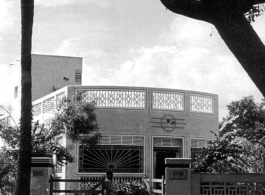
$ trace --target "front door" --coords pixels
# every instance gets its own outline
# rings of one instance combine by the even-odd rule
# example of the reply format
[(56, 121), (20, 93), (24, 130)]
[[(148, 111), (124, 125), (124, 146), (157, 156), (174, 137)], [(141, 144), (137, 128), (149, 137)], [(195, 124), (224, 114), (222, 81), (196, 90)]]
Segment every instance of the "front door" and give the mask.
[(176, 148), (166, 147), (167, 148), (161, 147), (155, 147), (154, 150), (154, 157), (153, 161), (154, 167), (154, 178), (161, 179), (163, 175), (164, 177), (165, 175), (165, 158), (179, 158), (181, 157), (180, 148)]

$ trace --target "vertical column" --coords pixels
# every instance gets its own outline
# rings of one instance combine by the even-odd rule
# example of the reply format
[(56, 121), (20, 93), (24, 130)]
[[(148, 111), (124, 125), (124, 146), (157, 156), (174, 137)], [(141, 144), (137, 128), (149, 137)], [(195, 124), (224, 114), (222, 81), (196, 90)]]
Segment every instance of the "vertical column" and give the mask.
[(166, 171), (165, 169), (166, 175), (166, 195), (191, 195), (191, 159), (189, 158), (167, 158), (165, 159)]
[(31, 164), (31, 178), (30, 195), (47, 195), (49, 192), (49, 175), (53, 174), (52, 173), (53, 166), (52, 161), (52, 159), (48, 157), (32, 157)]

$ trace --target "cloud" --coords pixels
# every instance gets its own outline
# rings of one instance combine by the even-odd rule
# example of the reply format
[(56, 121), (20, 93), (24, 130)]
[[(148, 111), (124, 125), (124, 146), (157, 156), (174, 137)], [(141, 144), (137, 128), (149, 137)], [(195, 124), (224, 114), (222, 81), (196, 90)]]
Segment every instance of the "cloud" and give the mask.
[(170, 39), (174, 41), (176, 45), (187, 46), (198, 46), (202, 47), (207, 46), (207, 47), (215, 44), (218, 42), (219, 36), (214, 26), (208, 23), (196, 20), (182, 16), (176, 16), (171, 25), (169, 35)]
[(39, 6), (52, 7), (68, 5), (79, 4), (83, 4), (92, 3), (102, 7), (107, 7), (110, 3), (108, 1), (104, 0), (62, 0), (44, 0), (46, 1), (40, 0), (36, 0), (35, 5)]
[(14, 5), (14, 3), (9, 1), (3, 0), (4, 1), (0, 1), (0, 33), (3, 34), (8, 32), (7, 29), (13, 27), (15, 22), (15, 20), (14, 16), (11, 12), (11, 9)]
[[(227, 115), (226, 105), (245, 96), (252, 95), (257, 99), (261, 99), (261, 94), (257, 89), (245, 71), (223, 42), (215, 28), (211, 25), (206, 23), (185, 18), (181, 18), (178, 16), (173, 21), (170, 28), (170, 31), (161, 35), (161, 39), (166, 41), (159, 44), (147, 47), (128, 48), (129, 57), (124, 58), (116, 61), (111, 59), (112, 53), (108, 53), (99, 49), (91, 49), (83, 53), (84, 55), (84, 85), (99, 85), (122, 86), (136, 86), (166, 88), (179, 89), (212, 93), (219, 95), (220, 117)], [(63, 51), (70, 50), (75, 51), (74, 40), (68, 40), (58, 50)]]
[(6, 105), (10, 103), (10, 94), (11, 90), (10, 79), (10, 72), (9, 65), (0, 65), (0, 70), (1, 68), (0, 75), (0, 91), (2, 92), (0, 98), (0, 104)]
[(78, 39), (74, 38), (69, 38), (69, 39), (62, 41), (60, 45), (58, 47), (53, 53), (54, 53), (54, 55), (71, 56), (78, 56), (80, 55), (78, 50), (78, 46), (77, 43)]

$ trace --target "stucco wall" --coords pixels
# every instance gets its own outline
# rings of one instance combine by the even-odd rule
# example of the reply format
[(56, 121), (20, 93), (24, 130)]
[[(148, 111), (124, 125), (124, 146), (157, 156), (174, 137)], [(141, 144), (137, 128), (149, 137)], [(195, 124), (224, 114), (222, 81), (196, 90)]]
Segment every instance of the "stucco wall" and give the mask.
[[(183, 150), (182, 157), (186, 158), (190, 157), (190, 139), (192, 138), (213, 139), (213, 134), (209, 132), (212, 131), (218, 133), (218, 95), (212, 94), (180, 90), (144, 88), (112, 87), (106, 87), (72, 86), (68, 88), (68, 96), (72, 98), (76, 91), (81, 90), (126, 90), (144, 90), (146, 93), (146, 104), (144, 109), (109, 108), (98, 108), (97, 111), (98, 120), (100, 127), (100, 133), (103, 135), (143, 135), (145, 139), (144, 152), (144, 160), (145, 170), (143, 174), (130, 174), (128, 175), (140, 176), (147, 175), (152, 178), (153, 172), (152, 168), (153, 166), (152, 162), (153, 156), (153, 147), (152, 143), (153, 137), (166, 137), (183, 138)], [(154, 110), (151, 103), (152, 99), (152, 91), (171, 92), (179, 92), (184, 94), (184, 111), (159, 110)], [(190, 110), (190, 94), (196, 94), (207, 97), (213, 98), (213, 113), (195, 113)], [(91, 174), (77, 174), (77, 163), (73, 163), (66, 166), (66, 178), (74, 178), (92, 176)], [(184, 128), (173, 128), (164, 122), (168, 119), (178, 122), (180, 118), (182, 124), (176, 125)], [(78, 159), (78, 145), (77, 144), (72, 152)], [(99, 176), (103, 175), (102, 172)]]
[[(32, 97), (33, 101), (46, 95), (52, 92), (56, 89), (57, 90), (68, 85), (81, 85), (81, 82), (76, 82), (75, 78), (75, 74), (77, 69), (82, 70), (82, 57), (72, 57), (58, 56), (40, 55), (32, 54), (32, 92), (33, 90)], [(68, 79), (64, 79), (65, 76)]]

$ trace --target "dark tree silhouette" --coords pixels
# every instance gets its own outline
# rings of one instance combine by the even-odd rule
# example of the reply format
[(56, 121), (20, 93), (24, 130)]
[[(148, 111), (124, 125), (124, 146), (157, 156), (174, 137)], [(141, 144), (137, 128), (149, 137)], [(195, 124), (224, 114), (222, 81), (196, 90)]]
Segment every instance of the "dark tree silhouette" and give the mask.
[(259, 4), (265, 3), (265, 0), (160, 0), (166, 8), (175, 13), (195, 19), (204, 21), (213, 24), (228, 47), (240, 63), (260, 91), (265, 97), (265, 47), (259, 37), (251, 26), (250, 22), (255, 20), (255, 17), (260, 15), (263, 10), (261, 8)]
[(30, 183), (31, 161), (31, 131), (32, 115), (31, 110), (32, 106), (31, 87), (32, 89), (31, 72), (31, 58), (32, 38), (32, 34), (34, 11), (34, 0), (21, 0), (21, 107), (20, 130), (20, 137), (18, 165), (17, 178), (16, 180), (15, 195), (30, 195)]

